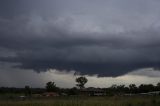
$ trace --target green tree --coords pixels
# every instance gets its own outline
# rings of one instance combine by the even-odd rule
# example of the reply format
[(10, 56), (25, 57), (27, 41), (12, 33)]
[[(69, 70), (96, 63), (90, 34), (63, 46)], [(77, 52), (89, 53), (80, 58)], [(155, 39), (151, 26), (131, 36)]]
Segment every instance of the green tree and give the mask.
[(159, 92), (160, 88), (160, 81), (158, 84), (157, 82), (156, 90), (158, 90)]
[(137, 93), (137, 86), (134, 84), (130, 84), (129, 87), (130, 93)]
[(69, 93), (67, 94), (72, 95), (78, 95), (79, 94), (79, 90), (75, 87), (74, 87), (70, 89), (69, 88)]
[(25, 95), (27, 96), (31, 96), (31, 90), (30, 86), (25, 86)]
[(139, 91), (142, 93), (150, 92), (155, 90), (155, 86), (151, 84), (141, 84), (139, 87)]
[(75, 85), (81, 89), (86, 87), (84, 86), (88, 81), (89, 80), (85, 77), (81, 76), (81, 77), (76, 78), (76, 82), (78, 83)]
[(47, 92), (53, 92), (57, 91), (57, 88), (55, 82), (50, 82), (52, 81), (46, 83), (46, 88)]

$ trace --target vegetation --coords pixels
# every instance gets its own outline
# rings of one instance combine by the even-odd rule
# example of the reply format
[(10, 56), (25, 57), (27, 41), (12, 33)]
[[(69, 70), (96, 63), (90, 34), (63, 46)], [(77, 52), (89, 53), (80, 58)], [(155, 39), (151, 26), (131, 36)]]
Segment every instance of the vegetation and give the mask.
[(47, 99), (40, 100), (42, 99), (36, 100), (18, 100), (20, 101), (14, 100), (0, 101), (0, 106), (160, 106), (160, 97), (143, 97), (137, 96), (139, 97), (125, 97), (116, 96), (112, 97), (59, 97)]
[[(47, 82), (46, 84), (46, 88), (31, 88), (30, 86), (26, 86), (23, 88), (16, 88), (10, 87), (12, 88), (6, 87), (0, 87), (0, 95), (12, 94), (19, 95), (31, 96), (33, 94), (41, 94), (45, 92), (56, 92), (60, 94), (65, 93), (67, 95), (78, 95), (80, 90), (81, 89), (77, 89), (80, 88), (84, 88), (85, 83), (83, 83), (88, 81), (84, 78), (82, 79), (86, 81), (78, 80), (82, 78), (83, 77), (80, 77), (75, 80), (79, 82), (78, 84), (78, 88), (77, 87), (69, 88), (61, 88), (57, 87), (55, 83), (53, 82)], [(142, 84), (139, 86), (134, 85), (136, 84), (130, 84), (129, 86), (121, 85), (112, 85), (111, 87), (105, 88), (94, 88), (96, 89), (100, 89), (105, 91), (107, 96), (121, 95), (126, 94), (133, 94), (144, 93), (156, 91), (160, 91), (160, 83), (156, 84), (158, 85), (146, 84)], [(80, 82), (83, 82), (82, 85)]]
[(31, 90), (29, 86), (25, 86), (25, 96), (31, 96)]
[(76, 83), (77, 87), (79, 87), (80, 89), (84, 88), (84, 86), (88, 81), (89, 80), (85, 77), (82, 76), (77, 78), (76, 79), (77, 85)]
[(46, 83), (46, 88), (47, 92), (54, 92), (58, 91), (58, 86), (57, 88), (55, 82), (50, 82), (52, 81)]
[[(87, 78), (83, 77), (77, 77), (75, 81), (77, 82), (76, 87), (70, 88), (60, 88), (56, 86), (55, 82), (49, 81), (51, 82), (47, 82), (45, 88), (31, 88), (30, 86), (26, 86), (23, 88), (15, 88), (1, 87), (0, 90), (0, 106), (160, 106), (160, 95), (140, 95), (138, 94), (143, 94), (149, 92), (156, 91), (160, 91), (160, 82), (156, 85), (148, 84), (142, 84), (139, 86), (134, 85), (136, 84), (130, 84), (129, 86), (121, 85), (112, 85), (111, 87), (105, 88), (94, 88), (94, 90), (101, 90), (105, 91), (106, 95), (104, 96), (94, 96), (80, 95), (80, 92), (84, 90), (81, 89), (86, 87), (84, 85), (88, 82)], [(56, 97), (52, 96), (53, 97), (45, 96), (47, 97), (42, 96), (36, 97), (34, 95), (42, 94), (46, 92), (50, 92), (48, 93), (55, 92), (57, 93), (61, 96)], [(93, 88), (93, 87), (89, 87), (85, 89)], [(21, 95), (26, 95), (24, 96)]]

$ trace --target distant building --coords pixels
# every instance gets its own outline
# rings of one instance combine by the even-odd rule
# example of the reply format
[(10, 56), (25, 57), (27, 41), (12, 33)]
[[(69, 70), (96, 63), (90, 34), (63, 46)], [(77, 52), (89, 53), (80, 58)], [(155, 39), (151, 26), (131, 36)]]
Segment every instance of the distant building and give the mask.
[(32, 94), (32, 97), (37, 97), (35, 98), (42, 97), (42, 95), (40, 94)]
[(28, 97), (22, 95), (18, 97), (20, 98), (18, 99), (24, 100)]
[(80, 95), (93, 96), (105, 96), (106, 94), (107, 93), (103, 90), (98, 88), (89, 87), (91, 88), (81, 89), (80, 91)]
[(153, 91), (153, 92), (141, 93), (139, 94), (144, 95), (160, 95), (160, 91)]
[(49, 97), (55, 97), (59, 96), (59, 94), (55, 92), (46, 92), (42, 94), (42, 96)]
[(123, 94), (126, 96), (131, 96), (140, 95), (144, 95), (145, 96), (146, 95), (151, 96), (156, 95), (160, 95), (160, 91), (154, 91), (150, 92), (143, 93), (131, 94)]

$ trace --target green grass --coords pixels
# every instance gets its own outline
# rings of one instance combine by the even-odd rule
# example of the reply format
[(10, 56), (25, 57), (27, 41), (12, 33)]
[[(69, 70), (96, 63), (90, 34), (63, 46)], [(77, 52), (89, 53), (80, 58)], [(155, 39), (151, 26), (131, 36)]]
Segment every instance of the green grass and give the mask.
[(61, 97), (45, 99), (37, 99), (23, 100), (25, 101), (19, 100), (0, 100), (0, 106), (160, 106), (160, 97), (156, 96), (158, 97), (149, 96), (147, 97), (142, 96), (136, 97), (122, 97), (119, 96), (115, 97)]

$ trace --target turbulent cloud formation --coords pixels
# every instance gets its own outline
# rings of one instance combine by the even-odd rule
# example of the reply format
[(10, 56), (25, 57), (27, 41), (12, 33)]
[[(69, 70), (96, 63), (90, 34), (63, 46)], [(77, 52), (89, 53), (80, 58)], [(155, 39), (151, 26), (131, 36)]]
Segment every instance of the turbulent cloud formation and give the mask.
[[(15, 87), (19, 87), (23, 88), (24, 86), (29, 85), (34, 88), (44, 88), (47, 81), (54, 81), (58, 87), (69, 88), (71, 88), (75, 86), (75, 78), (79, 76), (74, 76), (74, 71), (68, 72), (63, 71), (53, 70), (52, 69), (44, 72), (38, 73), (32, 70), (20, 69), (16, 68), (12, 68), (12, 66), (15, 64), (11, 63), (6, 63), (0, 62), (0, 82), (0, 86)], [(92, 76), (84, 75), (87, 77), (88, 81), (86, 85), (84, 86), (89, 87), (99, 87), (97, 88), (104, 87), (109, 87), (113, 85), (114, 84), (121, 85), (125, 84), (127, 86), (133, 83), (134, 85), (135, 83), (138, 87), (141, 84), (152, 84), (156, 85), (160, 79), (160, 71), (154, 71), (153, 69), (149, 68), (147, 69), (142, 69), (131, 72), (122, 76), (114, 77), (99, 77), (96, 75)], [(145, 72), (145, 76), (144, 74)]]
[(160, 30), (159, 32), (160, 24), (160, 2), (157, 0), (120, 0), (122, 1), (116, 0), (67, 0), (33, 0), (35, 1), (27, 0), (1, 0), (0, 7), (0, 61), (5, 62), (18, 63), (15, 67), (27, 69), (33, 69), (36, 71), (45, 71), (49, 69), (65, 70), (69, 71), (73, 70), (81, 73), (82, 74), (92, 75), (97, 74), (100, 76), (117, 76), (122, 75), (136, 69), (152, 67), (153, 68), (160, 68)]

